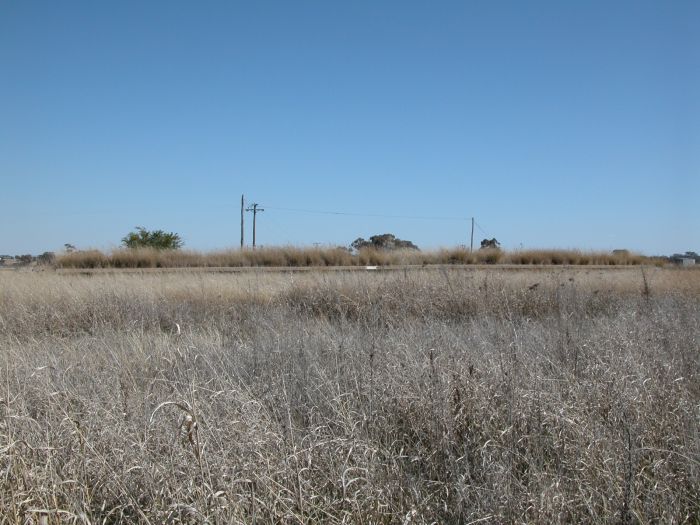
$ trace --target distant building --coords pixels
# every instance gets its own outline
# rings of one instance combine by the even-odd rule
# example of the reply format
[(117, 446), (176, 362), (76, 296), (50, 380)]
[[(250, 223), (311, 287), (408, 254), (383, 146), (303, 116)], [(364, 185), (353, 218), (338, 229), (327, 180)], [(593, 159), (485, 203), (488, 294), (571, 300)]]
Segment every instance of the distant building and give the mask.
[(697, 263), (700, 263), (700, 255), (694, 252), (689, 251), (684, 254), (675, 254), (670, 257), (671, 262), (683, 266), (693, 266)]

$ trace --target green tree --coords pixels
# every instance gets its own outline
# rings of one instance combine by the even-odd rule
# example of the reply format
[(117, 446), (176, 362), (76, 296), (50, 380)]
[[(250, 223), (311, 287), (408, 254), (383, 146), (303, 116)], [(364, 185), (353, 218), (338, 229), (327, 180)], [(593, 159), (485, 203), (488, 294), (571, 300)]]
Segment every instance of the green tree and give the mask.
[(142, 227), (137, 226), (136, 231), (130, 232), (121, 240), (125, 247), (133, 249), (147, 247), (164, 250), (169, 249), (180, 249), (184, 244), (180, 237), (177, 233), (170, 232), (166, 232), (162, 230), (149, 231)]
[(381, 250), (411, 249), (416, 250), (420, 249), (415, 244), (410, 241), (397, 238), (392, 234), (372, 235), (369, 240), (359, 238), (352, 242), (351, 247), (358, 251), (364, 248), (373, 248)]
[(494, 238), (490, 239), (482, 239), (480, 249), (500, 249), (500, 243)]

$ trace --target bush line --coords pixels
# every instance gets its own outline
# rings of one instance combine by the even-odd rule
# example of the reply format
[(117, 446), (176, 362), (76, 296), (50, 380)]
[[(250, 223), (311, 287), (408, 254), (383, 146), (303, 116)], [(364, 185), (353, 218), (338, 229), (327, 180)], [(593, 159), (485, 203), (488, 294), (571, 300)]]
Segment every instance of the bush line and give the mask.
[(510, 252), (499, 250), (479, 250), (472, 252), (463, 248), (444, 249), (426, 252), (411, 250), (386, 251), (373, 249), (363, 249), (354, 254), (343, 248), (272, 247), (268, 248), (201, 252), (185, 250), (117, 249), (107, 253), (96, 250), (81, 251), (58, 255), (53, 266), (60, 268), (90, 269), (99, 268), (181, 268), (204, 267), (304, 267), (420, 265), (449, 264), (463, 265), (478, 264), (553, 265), (602, 265), (619, 266), (648, 264), (663, 265), (663, 260), (630, 253), (618, 254), (572, 250), (522, 250)]

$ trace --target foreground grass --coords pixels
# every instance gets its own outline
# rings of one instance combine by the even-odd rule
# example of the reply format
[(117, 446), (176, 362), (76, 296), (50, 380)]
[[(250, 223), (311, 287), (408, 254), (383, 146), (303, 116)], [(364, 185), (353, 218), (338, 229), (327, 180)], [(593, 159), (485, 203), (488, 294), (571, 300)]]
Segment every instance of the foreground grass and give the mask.
[(205, 253), (181, 250), (119, 249), (106, 253), (95, 250), (61, 254), (54, 263), (58, 268), (158, 268), (221, 267), (311, 267), (379, 265), (486, 264), (563, 265), (619, 265), (661, 264), (661, 261), (635, 254), (599, 252), (584, 252), (576, 250), (525, 250), (510, 252), (490, 249), (471, 252), (463, 248), (448, 249), (424, 252), (413, 250), (400, 250), (392, 251), (364, 249), (355, 255), (342, 248), (318, 248), (277, 247), (252, 250), (231, 250)]
[(696, 523), (700, 518), (700, 325), (700, 271), (629, 268), (620, 270), (567, 269), (526, 272), (427, 270), (382, 274), (109, 275), (69, 276), (46, 272), (0, 274), (0, 340), (3, 390), (0, 403), (0, 522), (181, 523), (314, 523), (625, 522)]

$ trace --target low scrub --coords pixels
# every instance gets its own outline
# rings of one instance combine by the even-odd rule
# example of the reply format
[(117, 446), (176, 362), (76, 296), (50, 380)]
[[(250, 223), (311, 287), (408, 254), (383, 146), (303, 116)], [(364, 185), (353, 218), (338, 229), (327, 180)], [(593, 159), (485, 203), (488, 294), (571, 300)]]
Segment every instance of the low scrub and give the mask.
[(640, 255), (627, 252), (619, 253), (595, 252), (588, 252), (576, 250), (520, 250), (505, 254), (503, 262), (511, 264), (530, 264), (563, 265), (622, 265), (661, 264), (658, 260)]
[(100, 268), (178, 268), (201, 267), (324, 267), (376, 265), (380, 266), (405, 265), (465, 264), (563, 265), (625, 265), (660, 264), (655, 259), (633, 254), (615, 254), (599, 252), (585, 252), (573, 250), (536, 250), (507, 252), (497, 249), (483, 249), (472, 252), (467, 249), (459, 248), (421, 252), (416, 250), (387, 250), (364, 248), (354, 253), (342, 248), (305, 248), (288, 246), (271, 248), (201, 252), (182, 250), (160, 250), (144, 248), (132, 249), (118, 249), (108, 253), (93, 250), (69, 253), (58, 256), (54, 263), (56, 267), (85, 269)]

